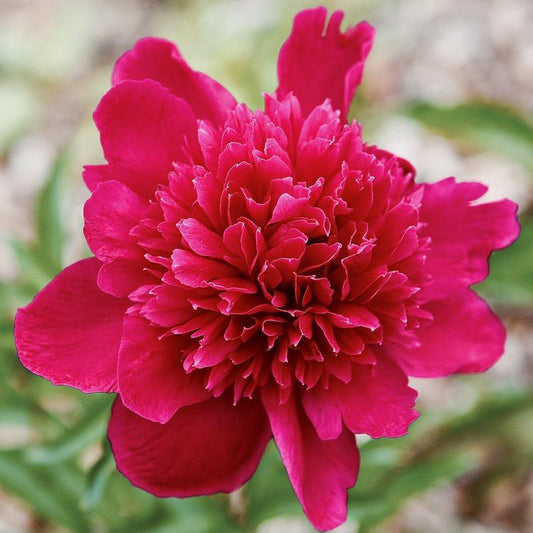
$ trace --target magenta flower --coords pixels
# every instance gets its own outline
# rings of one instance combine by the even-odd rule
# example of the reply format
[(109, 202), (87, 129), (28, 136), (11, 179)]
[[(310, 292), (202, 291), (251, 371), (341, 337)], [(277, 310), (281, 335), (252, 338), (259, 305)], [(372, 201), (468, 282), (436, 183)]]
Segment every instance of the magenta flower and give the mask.
[(134, 484), (158, 496), (184, 497), (238, 489), (254, 472), (270, 437), (274, 438), (295, 491), (311, 523), (320, 530), (334, 528), (346, 519), (346, 491), (356, 483), (359, 459), (354, 433), (391, 437), (403, 436), (417, 415), (413, 408), (416, 392), (408, 386), (408, 376), (430, 377), (484, 371), (502, 355), (505, 331), (498, 318), (469, 287), (487, 277), (489, 253), (507, 246), (517, 237), (516, 205), (509, 201), (480, 203), (486, 187), (478, 183), (457, 183), (452, 177), (435, 184), (415, 184), (415, 170), (407, 161), (363, 142), (359, 124), (345, 121), (349, 106), (360, 79), (375, 31), (365, 21), (341, 34), (342, 12), (334, 12), (325, 28), (327, 10), (320, 8), (300, 12), (278, 59), (279, 86), (274, 95), (265, 95), (265, 109), (254, 111), (236, 101), (220, 84), (189, 67), (171, 42), (145, 37), (119, 59), (113, 72), (113, 86), (93, 113), (108, 164), (86, 167), (84, 177), (92, 195), (85, 205), (85, 237), (95, 257), (79, 261), (64, 270), (17, 315), (15, 335), (20, 358), (27, 368), (51, 381), (88, 392), (117, 392), (109, 426), (109, 436), (119, 470)]

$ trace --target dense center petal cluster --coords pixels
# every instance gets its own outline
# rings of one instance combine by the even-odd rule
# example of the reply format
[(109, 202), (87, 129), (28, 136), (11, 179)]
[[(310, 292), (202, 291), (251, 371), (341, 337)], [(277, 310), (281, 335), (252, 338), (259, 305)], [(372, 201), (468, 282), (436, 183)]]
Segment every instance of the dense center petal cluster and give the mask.
[(283, 399), (294, 385), (328, 388), (331, 376), (348, 383), (358, 366), (375, 364), (375, 352), (390, 336), (409, 342), (407, 333), (432, 317), (421, 307), (419, 291), (428, 281), (422, 270), (428, 240), (418, 236), (419, 206), (409, 167), (403, 168), (400, 161), (363, 145), (358, 124), (346, 125), (326, 100), (302, 121), (298, 99), (291, 95), (280, 102), (267, 96), (265, 110), (253, 112), (241, 104), (230, 113), (223, 127), (216, 130), (209, 122), (200, 123), (199, 140), (201, 155), (194, 164), (174, 163), (166, 184), (159, 187), (142, 221), (130, 232), (146, 261), (145, 268), (158, 279), (138, 289), (131, 298), (138, 303), (131, 311), (163, 330), (162, 335), (180, 335), (179, 358), (186, 372), (203, 371), (207, 388), (216, 397), (232, 386), (235, 402), (242, 396), (251, 397), (256, 388), (273, 379)]

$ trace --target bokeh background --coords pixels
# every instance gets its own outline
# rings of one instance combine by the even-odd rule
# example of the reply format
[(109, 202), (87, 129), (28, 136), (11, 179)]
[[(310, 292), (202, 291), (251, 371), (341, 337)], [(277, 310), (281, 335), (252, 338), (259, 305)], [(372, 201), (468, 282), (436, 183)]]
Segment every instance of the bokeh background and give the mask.
[[(251, 0), (0, 0), (0, 533), (119, 532), (137, 533), (311, 532), (272, 445), (252, 481), (236, 494), (185, 500), (159, 500), (136, 489), (116, 472), (104, 435), (111, 399), (106, 395), (87, 396), (63, 387), (55, 387), (21, 368), (12, 343), (12, 321), (16, 308), (27, 303), (62, 267), (89, 253), (82, 239), (82, 207), (89, 194), (81, 184), (81, 165), (103, 161), (91, 113), (109, 86), (113, 61), (143, 35), (156, 35), (174, 40), (192, 66), (213, 76), (252, 107), (261, 106), (262, 93), (275, 90), (277, 52), (289, 32), (293, 15), (313, 1)], [(351, 114), (363, 123), (366, 140), (409, 159), (417, 167), (421, 180), (434, 181), (451, 175), (490, 184), (490, 199), (509, 197), (520, 204), (522, 236), (510, 249), (493, 255), (491, 278), (479, 287), (509, 328), (506, 355), (487, 374), (416, 382), (422, 415), (406, 438), (370, 441), (360, 437), (363, 463), (359, 482), (350, 494), (349, 521), (338, 532), (434, 532), (504, 533), (533, 531), (533, 212), (530, 204), (533, 197), (533, 2), (526, 0), (341, 0), (320, 3), (346, 11), (345, 24), (367, 19), (377, 27), (377, 39)]]

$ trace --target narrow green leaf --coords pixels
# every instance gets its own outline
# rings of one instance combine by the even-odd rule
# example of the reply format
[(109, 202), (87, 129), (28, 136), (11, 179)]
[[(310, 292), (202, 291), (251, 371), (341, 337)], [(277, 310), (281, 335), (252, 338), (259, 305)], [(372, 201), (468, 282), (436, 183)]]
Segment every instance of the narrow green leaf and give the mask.
[(78, 422), (74, 428), (69, 428), (65, 434), (62, 434), (52, 442), (47, 444), (29, 447), (25, 451), (25, 457), (28, 462), (34, 464), (44, 464), (57, 463), (74, 456), (86, 448), (91, 444), (101, 440), (102, 436), (105, 432), (109, 415), (108, 407), (111, 400), (107, 395), (102, 395), (88, 411), (84, 417)]
[[(370, 498), (358, 498), (358, 490), (353, 490), (350, 497), (349, 504), (350, 511), (359, 524), (359, 533), (371, 532), (373, 527), (391, 517), (400, 510), (405, 501), (414, 496), (439, 485), (446, 481), (454, 480), (472, 468), (475, 463), (469, 454), (462, 454), (452, 453), (446, 456), (429, 461), (422, 461), (395, 469), (388, 474), (385, 482), (380, 484), (380, 490)], [(362, 469), (366, 468), (363, 462)]]
[(282, 515), (303, 516), (301, 507), (288, 478), (277, 449), (272, 442), (267, 448), (260, 464), (254, 475), (245, 487), (245, 496), (247, 503), (247, 520), (252, 531), (262, 522), (273, 517)]
[(468, 148), (479, 150), (488, 150), (499, 154), (521, 163), (529, 170), (533, 170), (533, 124), (516, 110), (497, 104), (478, 102), (465, 103), (452, 107), (441, 107), (425, 102), (409, 104), (403, 111), (403, 113), (456, 142), (462, 144)]
[(34, 293), (39, 290), (48, 283), (54, 274), (46, 260), (46, 256), (42, 255), (39, 248), (31, 248), (17, 241), (11, 241), (12, 248), (16, 255), (18, 264), (20, 269), (23, 280), (32, 285)]
[(60, 271), (62, 267), (62, 252), (64, 241), (64, 232), (61, 220), (61, 208), (63, 193), (62, 177), (68, 161), (67, 157), (65, 153), (60, 153), (56, 159), (48, 175), (36, 205), (38, 241), (37, 253), (41, 255), (41, 262), (47, 267), (47, 271), (54, 275)]
[(103, 449), (102, 456), (89, 471), (87, 475), (86, 488), (81, 500), (81, 508), (88, 510), (94, 509), (100, 503), (108, 480), (111, 474), (115, 469), (115, 465), (109, 442), (106, 437), (103, 441)]
[(15, 450), (10, 451), (0, 451), (0, 484), (9, 492), (27, 502), (39, 516), (53, 523), (59, 524), (79, 533), (83, 533), (91, 531), (89, 520), (80, 510), (77, 503), (79, 497), (76, 493), (76, 487), (81, 487), (83, 474), (75, 465), (63, 464), (50, 468), (26, 464), (22, 452)]

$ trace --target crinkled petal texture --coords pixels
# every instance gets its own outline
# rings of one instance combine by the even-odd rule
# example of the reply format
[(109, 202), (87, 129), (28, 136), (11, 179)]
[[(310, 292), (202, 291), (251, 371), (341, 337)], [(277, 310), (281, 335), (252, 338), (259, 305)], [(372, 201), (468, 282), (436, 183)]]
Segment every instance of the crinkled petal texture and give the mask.
[(31, 370), (52, 380), (88, 391), (113, 391), (118, 393), (108, 432), (119, 469), (136, 485), (160, 496), (188, 496), (236, 489), (253, 474), (267, 442), (273, 435), (298, 498), (314, 526), (324, 531), (343, 523), (347, 513), (346, 490), (356, 482), (359, 460), (354, 434), (394, 437), (405, 434), (417, 415), (414, 407), (416, 392), (408, 386), (408, 376), (441, 376), (456, 372), (480, 372), (490, 367), (502, 353), (505, 333), (500, 321), (469, 287), (487, 277), (489, 254), (510, 244), (517, 237), (516, 206), (508, 201), (482, 203), (483, 186), (449, 179), (430, 185), (415, 185), (415, 169), (405, 160), (363, 142), (359, 125), (345, 120), (373, 38), (373, 29), (364, 22), (341, 33), (341, 13), (334, 13), (326, 26), (326, 9), (316, 8), (300, 13), (278, 59), (279, 87), (275, 96), (266, 96), (264, 111), (251, 111), (208, 77), (190, 69), (172, 43), (147, 37), (119, 59), (113, 75), (114, 84), (94, 112), (107, 164), (86, 167), (84, 177), (93, 194), (85, 206), (85, 236), (95, 258), (78, 262), (59, 275), (17, 317), (15, 334), (21, 360)]

